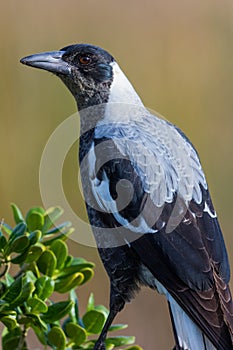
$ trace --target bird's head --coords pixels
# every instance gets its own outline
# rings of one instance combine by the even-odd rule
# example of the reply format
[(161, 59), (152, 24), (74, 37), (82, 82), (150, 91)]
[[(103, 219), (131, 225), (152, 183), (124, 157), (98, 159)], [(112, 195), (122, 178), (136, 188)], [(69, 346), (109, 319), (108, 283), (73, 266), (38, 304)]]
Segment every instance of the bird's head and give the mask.
[(113, 80), (113, 67), (114, 59), (109, 53), (99, 47), (87, 44), (77, 44), (65, 47), (58, 51), (40, 53), (22, 58), (20, 62), (26, 65), (46, 70), (55, 74), (64, 82), (74, 96), (80, 109), (94, 105), (107, 102), (109, 97), (111, 85)]

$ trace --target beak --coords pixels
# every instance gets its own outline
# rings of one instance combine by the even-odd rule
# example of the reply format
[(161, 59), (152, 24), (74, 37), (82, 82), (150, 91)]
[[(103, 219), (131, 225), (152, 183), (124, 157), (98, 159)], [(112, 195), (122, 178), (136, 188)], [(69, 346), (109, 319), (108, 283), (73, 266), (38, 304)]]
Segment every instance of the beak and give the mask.
[(46, 52), (32, 55), (25, 57), (20, 60), (21, 63), (26, 65), (41, 69), (43, 69), (56, 74), (60, 74), (69, 75), (71, 71), (71, 68), (69, 64), (62, 59), (62, 55), (66, 52), (61, 50), (61, 51)]

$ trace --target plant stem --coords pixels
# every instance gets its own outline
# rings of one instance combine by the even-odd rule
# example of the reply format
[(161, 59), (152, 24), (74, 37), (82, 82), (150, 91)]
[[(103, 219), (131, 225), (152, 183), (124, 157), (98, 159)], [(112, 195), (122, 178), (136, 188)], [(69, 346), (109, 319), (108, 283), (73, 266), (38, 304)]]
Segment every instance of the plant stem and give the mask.
[(27, 334), (27, 329), (25, 325), (24, 328), (23, 328), (21, 336), (17, 347), (16, 350), (23, 350), (26, 336)]

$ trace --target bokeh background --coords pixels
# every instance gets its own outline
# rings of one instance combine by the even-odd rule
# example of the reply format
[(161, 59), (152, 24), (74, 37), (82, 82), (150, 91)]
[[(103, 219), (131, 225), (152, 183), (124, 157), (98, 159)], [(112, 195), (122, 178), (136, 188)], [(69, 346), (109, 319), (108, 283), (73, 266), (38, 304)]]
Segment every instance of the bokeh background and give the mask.
[[(39, 186), (39, 163), (45, 144), (53, 130), (65, 119), (76, 111), (75, 103), (70, 94), (57, 78), (45, 72), (21, 66), (18, 59), (26, 55), (42, 51), (54, 50), (73, 43), (88, 42), (104, 47), (115, 56), (147, 106), (158, 112), (177, 125), (189, 136), (199, 152), (204, 167), (227, 244), (231, 265), (233, 264), (232, 209), (233, 187), (233, 156), (233, 2), (229, 0), (137, 0), (119, 1), (39, 0), (9, 0), (0, 2), (0, 147), (1, 151), (0, 164), (0, 217), (12, 224), (10, 202), (16, 202), (25, 213), (32, 205), (42, 205)], [(144, 288), (134, 301), (118, 316), (117, 321), (128, 323), (129, 327), (125, 333), (135, 335), (138, 343), (148, 350), (170, 350), (174, 344), (165, 299), (154, 292)], [(102, 303), (108, 306), (108, 280), (94, 248), (86, 247), (70, 241), (71, 254), (82, 256), (96, 263), (96, 273), (93, 281), (79, 289), (80, 305), (85, 305), (90, 291), (94, 291), (97, 303)], [(63, 181), (68, 200), (76, 212), (85, 215), (81, 199), (75, 188), (77, 184), (76, 147), (72, 147), (66, 159), (63, 171)], [(30, 350), (34, 350), (41, 347), (31, 338)]]

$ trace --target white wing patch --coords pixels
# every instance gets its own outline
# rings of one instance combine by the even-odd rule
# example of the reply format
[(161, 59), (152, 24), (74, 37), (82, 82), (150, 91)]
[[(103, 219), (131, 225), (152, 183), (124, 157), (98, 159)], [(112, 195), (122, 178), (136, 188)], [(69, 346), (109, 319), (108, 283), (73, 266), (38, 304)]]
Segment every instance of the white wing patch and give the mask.
[(150, 228), (143, 217), (144, 216), (140, 216), (134, 221), (130, 222), (122, 216), (119, 212), (119, 208), (117, 207), (117, 203), (112, 197), (110, 193), (110, 189), (109, 180), (105, 172), (103, 170), (102, 178), (101, 182), (96, 176), (95, 171), (95, 160), (96, 162), (94, 142), (93, 143), (88, 154), (89, 174), (89, 178), (91, 179), (91, 183), (92, 193), (98, 205), (98, 210), (101, 210), (106, 213), (111, 213), (115, 218), (120, 225), (136, 233), (154, 233), (158, 231)]

